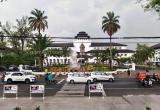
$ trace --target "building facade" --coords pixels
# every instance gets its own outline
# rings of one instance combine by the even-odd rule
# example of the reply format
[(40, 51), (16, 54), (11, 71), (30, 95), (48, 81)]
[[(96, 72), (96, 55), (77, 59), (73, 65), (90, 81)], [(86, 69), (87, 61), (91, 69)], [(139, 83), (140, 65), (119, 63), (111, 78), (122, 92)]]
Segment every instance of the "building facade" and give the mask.
[(153, 49), (154, 49), (155, 53), (154, 52), (153, 58), (150, 59), (150, 63), (151, 62), (155, 65), (160, 65), (160, 44), (157, 44), (150, 47)]
[[(67, 47), (70, 51), (71, 49), (70, 55), (66, 56), (67, 57), (48, 55), (44, 60), (44, 65), (64, 64), (70, 64), (74, 62), (79, 63), (83, 63), (85, 62), (90, 63), (94, 63), (96, 62), (96, 58), (94, 57), (92, 57), (92, 53), (96, 50), (105, 50), (109, 48), (110, 44), (110, 43), (94, 42), (93, 43), (90, 37), (87, 33), (82, 31), (83, 32), (79, 32), (74, 38), (72, 42), (73, 43), (54, 43), (50, 45), (47, 49), (57, 49), (61, 50), (63, 47)], [(112, 48), (116, 49), (118, 53), (117, 52), (117, 57), (120, 58), (128, 58), (133, 56), (134, 52), (135, 51), (127, 49), (127, 45), (118, 43), (112, 43), (111, 42)]]

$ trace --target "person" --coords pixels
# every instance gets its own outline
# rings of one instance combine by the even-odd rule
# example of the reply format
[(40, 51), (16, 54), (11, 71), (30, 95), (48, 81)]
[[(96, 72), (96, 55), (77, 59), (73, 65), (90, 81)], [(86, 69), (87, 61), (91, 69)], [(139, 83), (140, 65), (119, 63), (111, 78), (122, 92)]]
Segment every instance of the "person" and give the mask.
[(153, 79), (156, 81), (158, 81), (158, 74), (154, 73), (153, 74)]
[(128, 76), (130, 76), (131, 75), (130, 70), (130, 69), (127, 70)]
[(46, 73), (45, 76), (45, 82), (48, 83), (49, 82), (48, 77), (48, 73)]
[(149, 74), (149, 70), (146, 70), (146, 74)]
[(53, 77), (51, 73), (48, 74), (48, 79), (49, 83), (51, 83), (53, 79)]

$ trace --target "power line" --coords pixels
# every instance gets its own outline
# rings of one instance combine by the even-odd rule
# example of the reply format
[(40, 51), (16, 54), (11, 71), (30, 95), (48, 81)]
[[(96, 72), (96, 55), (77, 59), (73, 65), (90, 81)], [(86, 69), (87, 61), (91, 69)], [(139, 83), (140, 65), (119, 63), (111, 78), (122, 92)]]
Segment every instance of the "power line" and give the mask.
[[(147, 41), (143, 42), (145, 41), (139, 41), (135, 42), (137, 41), (130, 42), (126, 42), (122, 41), (123, 42), (119, 41), (115, 43), (122, 43), (131, 44), (140, 43), (160, 43), (159, 41), (151, 41), (153, 42), (148, 41), (148, 42)], [(69, 42), (65, 41), (52, 41), (54, 44), (54, 42), (61, 43), (72, 43), (74, 42), (68, 41)], [(107, 43), (105, 42), (99, 42), (95, 41), (97, 42), (91, 42), (94, 43)], [(78, 43), (82, 43), (80, 42), (75, 42)], [(113, 42), (114, 42), (114, 41), (113, 40)]]
[[(133, 37), (112, 37), (111, 39), (156, 39), (160, 39), (160, 36), (144, 37), (137, 37), (131, 36)], [(0, 37), (7, 38), (19, 38), (23, 37), (24, 39), (31, 38), (37, 38), (39, 37), (25, 36), (3, 36), (1, 35)], [(52, 36), (46, 38), (62, 39), (76, 39), (73, 37), (67, 37), (69, 36), (63, 37), (57, 37), (59, 36), (51, 37)], [(99, 39), (110, 39), (109, 37), (94, 37), (89, 39), (96, 39), (94, 40)]]

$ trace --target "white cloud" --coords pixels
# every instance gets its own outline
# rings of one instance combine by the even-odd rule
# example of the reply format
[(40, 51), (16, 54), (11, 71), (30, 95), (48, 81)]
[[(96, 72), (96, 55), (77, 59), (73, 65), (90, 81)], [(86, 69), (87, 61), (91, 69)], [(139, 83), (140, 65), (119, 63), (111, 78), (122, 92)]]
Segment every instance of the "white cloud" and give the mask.
[(101, 24), (102, 16), (104, 16), (105, 15), (107, 11), (113, 11), (118, 15), (120, 16), (120, 20), (121, 30), (117, 32), (114, 36), (159, 36), (160, 34), (159, 28), (160, 24), (160, 21), (157, 20), (158, 16), (153, 14), (150, 12), (145, 13), (140, 4), (136, 4), (136, 0), (9, 0), (6, 2), (0, 3), (0, 14), (1, 12), (0, 20), (4, 24), (6, 21), (15, 22), (15, 19), (20, 18), (25, 15), (31, 16), (30, 15), (30, 11), (36, 8), (43, 10), (45, 10), (48, 17), (49, 28), (45, 32), (51, 36), (68, 36), (73, 37), (80, 31), (86, 31), (90, 36), (97, 37), (105, 37), (106, 35), (102, 32), (101, 28)]

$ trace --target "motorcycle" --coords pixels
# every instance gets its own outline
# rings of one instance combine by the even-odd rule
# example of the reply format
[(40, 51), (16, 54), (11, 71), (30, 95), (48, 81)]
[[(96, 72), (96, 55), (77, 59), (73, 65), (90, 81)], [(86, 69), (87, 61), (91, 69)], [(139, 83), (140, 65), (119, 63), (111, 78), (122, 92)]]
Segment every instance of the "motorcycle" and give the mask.
[(150, 78), (150, 80), (144, 80), (143, 82), (143, 86), (148, 87), (152, 87), (153, 86), (153, 82)]
[(142, 81), (142, 85), (146, 87), (152, 87), (153, 85), (153, 78), (148, 75), (149, 76), (145, 76), (147, 77)]

